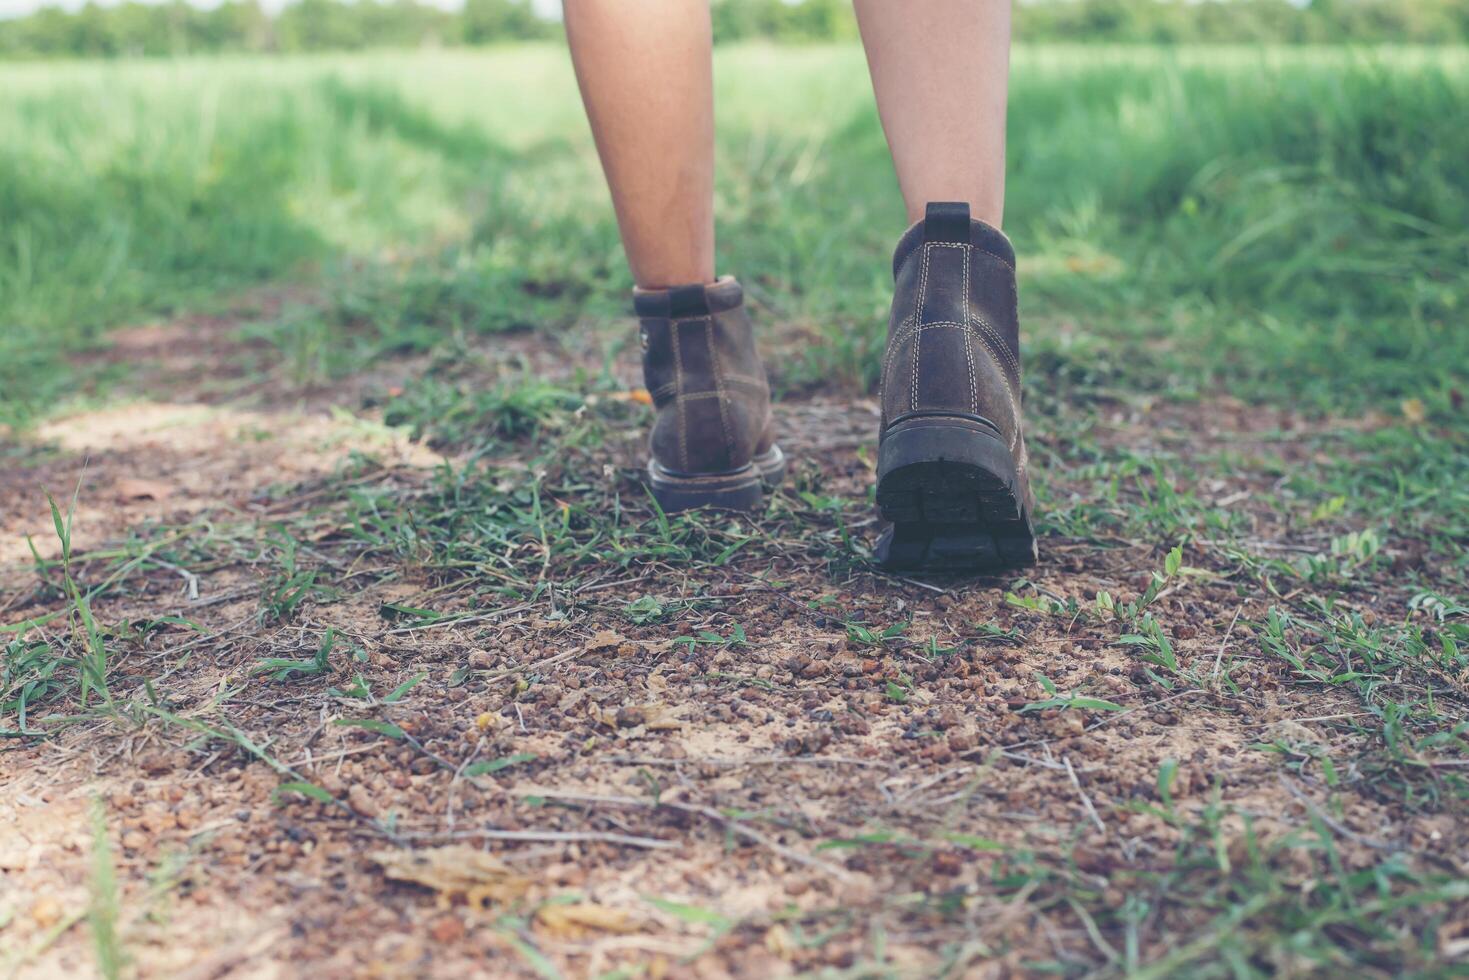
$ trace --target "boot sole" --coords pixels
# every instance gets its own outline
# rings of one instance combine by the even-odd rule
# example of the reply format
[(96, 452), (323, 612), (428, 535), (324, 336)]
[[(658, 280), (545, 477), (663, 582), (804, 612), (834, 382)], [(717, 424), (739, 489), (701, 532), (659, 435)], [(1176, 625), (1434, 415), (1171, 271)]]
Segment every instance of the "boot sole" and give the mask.
[(714, 474), (681, 474), (668, 470), (650, 458), (647, 468), (649, 488), (664, 513), (672, 513), (699, 508), (751, 511), (758, 509), (763, 501), (765, 489), (777, 485), (784, 477), (786, 466), (785, 457), (776, 445), (740, 469)]
[(787, 469), (786, 458), (778, 445), (773, 444), (766, 452), (755, 457), (751, 462), (760, 472), (762, 481), (766, 489), (772, 489), (777, 486), (783, 481)]
[(1023, 505), (1024, 496), (1010, 450), (997, 433), (977, 422), (951, 415), (903, 421), (884, 435), (879, 450), (877, 503), (881, 516), (892, 524), (879, 540), (874, 556), (881, 565), (892, 570), (924, 570), (948, 572), (988, 572), (1030, 565), (1038, 559), (1033, 524)]

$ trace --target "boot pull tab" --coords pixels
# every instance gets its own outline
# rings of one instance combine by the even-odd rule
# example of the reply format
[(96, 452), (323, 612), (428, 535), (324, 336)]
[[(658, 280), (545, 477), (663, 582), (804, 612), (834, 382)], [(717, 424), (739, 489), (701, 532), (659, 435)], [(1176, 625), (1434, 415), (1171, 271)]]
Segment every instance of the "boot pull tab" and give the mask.
[(968, 243), (970, 239), (970, 214), (969, 205), (964, 202), (928, 202), (924, 222), (924, 242), (941, 242)]

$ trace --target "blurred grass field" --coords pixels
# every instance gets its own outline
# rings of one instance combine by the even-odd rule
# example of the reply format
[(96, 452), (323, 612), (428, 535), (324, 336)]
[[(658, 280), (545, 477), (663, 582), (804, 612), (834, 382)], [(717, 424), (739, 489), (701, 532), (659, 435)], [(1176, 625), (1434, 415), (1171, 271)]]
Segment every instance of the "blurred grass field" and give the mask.
[[(581, 318), (619, 315), (629, 283), (565, 53), (555, 45), (472, 51), (0, 66), (0, 350), (0, 421), (22, 422), (95, 388), (59, 365), (117, 323), (182, 309), (206, 309), (252, 281), (287, 278), (376, 299), (281, 340), (327, 374), (388, 351), (432, 347), (454, 330), (559, 329)], [(1069, 370), (1183, 391), (1225, 383), (1244, 396), (1345, 411), (1410, 397), (1442, 409), (1469, 358), (1469, 337), (1459, 326), (1469, 276), (1468, 57), (1463, 49), (1050, 48), (1017, 49), (1011, 102), (1007, 228), (1021, 251), (1029, 350), (1061, 384)], [(904, 221), (858, 48), (744, 46), (718, 52), (721, 268), (744, 276), (779, 318), (824, 342), (800, 346), (776, 380), (789, 389), (832, 377), (855, 390), (872, 386), (886, 302), (887, 252)]]

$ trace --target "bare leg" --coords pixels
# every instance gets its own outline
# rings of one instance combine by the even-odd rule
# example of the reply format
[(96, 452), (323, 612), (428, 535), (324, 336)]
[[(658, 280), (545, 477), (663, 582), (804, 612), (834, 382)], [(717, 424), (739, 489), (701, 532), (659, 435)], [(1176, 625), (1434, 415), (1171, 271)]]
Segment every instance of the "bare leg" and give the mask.
[(910, 220), (922, 219), (927, 201), (968, 202), (972, 216), (999, 227), (1003, 213), (1005, 129), (1010, 31), (1010, 0), (854, 0), (879, 110)]
[(637, 286), (649, 289), (714, 280), (712, 36), (707, 0), (565, 0), (564, 15), (574, 66), (612, 197), (626, 254)]

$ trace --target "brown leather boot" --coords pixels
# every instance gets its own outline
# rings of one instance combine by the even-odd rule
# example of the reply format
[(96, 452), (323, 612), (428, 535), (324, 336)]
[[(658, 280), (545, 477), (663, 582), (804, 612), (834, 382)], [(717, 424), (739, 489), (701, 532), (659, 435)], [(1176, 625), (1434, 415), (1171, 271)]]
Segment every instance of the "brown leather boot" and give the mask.
[(655, 498), (666, 513), (702, 506), (749, 510), (760, 506), (764, 487), (776, 485), (784, 475), (785, 459), (773, 440), (768, 383), (763, 365), (756, 352), (751, 325), (743, 305), (743, 289), (733, 277), (724, 277), (715, 282), (655, 290), (635, 289), (634, 306), (639, 317), (645, 382), (658, 414), (650, 438), (649, 482)]
[(889, 568), (986, 571), (1032, 563), (1037, 558), (1022, 425), (1015, 256), (1009, 240), (998, 230), (970, 218), (967, 204), (929, 203), (924, 220), (911, 227), (900, 240), (894, 255), (895, 291), (881, 381), (882, 428), (879, 442), (877, 502), (882, 518), (893, 523), (878, 542), (877, 559)]

